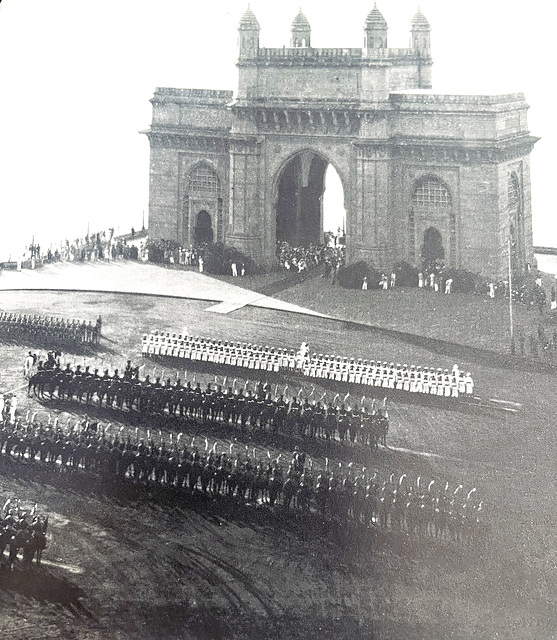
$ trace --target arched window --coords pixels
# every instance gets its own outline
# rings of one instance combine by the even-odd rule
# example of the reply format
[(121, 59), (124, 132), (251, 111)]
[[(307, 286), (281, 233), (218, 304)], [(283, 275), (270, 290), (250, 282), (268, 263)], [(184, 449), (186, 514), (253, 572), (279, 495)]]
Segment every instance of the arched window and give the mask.
[(220, 188), (218, 177), (216, 173), (212, 167), (206, 164), (198, 164), (191, 172), (189, 178), (187, 190), (188, 195), (200, 195), (219, 194)]
[(414, 205), (422, 207), (426, 207), (433, 206), (447, 208), (451, 207), (451, 200), (449, 192), (445, 185), (437, 178), (431, 176), (420, 181), (415, 188), (413, 196)]
[(426, 176), (415, 183), (412, 198), (412, 204), (409, 215), (408, 223), (409, 245), (410, 249), (409, 253), (411, 259), (415, 259), (416, 233), (424, 233), (425, 229), (431, 226), (438, 228), (445, 243), (448, 243), (448, 250), (445, 257), (454, 265), (456, 260), (456, 216), (453, 208), (451, 194), (445, 183), (435, 176)]

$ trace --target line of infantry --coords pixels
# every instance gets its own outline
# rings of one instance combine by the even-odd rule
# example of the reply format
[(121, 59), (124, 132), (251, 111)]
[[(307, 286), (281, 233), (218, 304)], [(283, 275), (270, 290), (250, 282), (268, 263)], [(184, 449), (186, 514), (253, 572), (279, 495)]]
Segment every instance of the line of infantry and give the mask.
[(0, 336), (5, 336), (9, 338), (22, 338), (45, 341), (55, 344), (60, 343), (89, 343), (96, 344), (100, 342), (102, 327), (102, 320), (99, 315), (95, 323), (71, 319), (16, 313), (0, 312)]
[(332, 380), (402, 391), (455, 398), (474, 395), (474, 382), (470, 372), (463, 373), (455, 363), (452, 370), (403, 364), (319, 354), (310, 355), (308, 345), (304, 342), (298, 350), (272, 347), (163, 332), (156, 330), (142, 336), (142, 355), (146, 357), (153, 355), (193, 361), (202, 361), (256, 370), (275, 372), (287, 371), (296, 372), (311, 378)]

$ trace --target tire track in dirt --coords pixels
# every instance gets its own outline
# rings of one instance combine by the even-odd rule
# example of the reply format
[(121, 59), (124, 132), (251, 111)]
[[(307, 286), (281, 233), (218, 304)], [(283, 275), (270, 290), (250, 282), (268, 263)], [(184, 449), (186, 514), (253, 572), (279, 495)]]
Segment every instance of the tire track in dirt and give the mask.
[[(199, 575), (216, 589), (218, 589), (225, 598), (234, 602), (237, 609), (244, 610), (248, 607), (255, 616), (259, 616), (262, 610), (265, 615), (267, 622), (271, 624), (275, 630), (279, 630), (279, 618), (284, 615), (284, 611), (272, 598), (262, 591), (267, 587), (258, 585), (242, 571), (232, 564), (223, 560), (216, 555), (198, 548), (188, 548), (183, 545), (178, 545), (177, 550), (173, 555), (179, 555), (186, 558), (186, 563), (193, 566)], [(217, 573), (221, 573), (224, 578), (218, 578)]]

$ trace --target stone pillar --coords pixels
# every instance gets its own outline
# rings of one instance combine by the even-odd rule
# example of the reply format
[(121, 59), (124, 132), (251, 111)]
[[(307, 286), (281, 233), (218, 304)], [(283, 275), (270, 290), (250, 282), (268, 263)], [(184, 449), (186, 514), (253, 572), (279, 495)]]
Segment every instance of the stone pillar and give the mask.
[(232, 138), (230, 148), (230, 198), (227, 239), (227, 244), (251, 256), (257, 263), (264, 263), (268, 249), (265, 245), (265, 232), (264, 215), (261, 209), (261, 197), (260, 160), (261, 152), (260, 145), (255, 138)]
[(350, 263), (359, 260), (368, 260), (377, 269), (391, 269), (393, 259), (393, 238), (390, 183), (390, 159), (385, 148), (378, 146), (359, 146), (357, 152), (355, 199), (355, 213), (350, 230), (350, 243), (355, 246), (355, 252), (350, 257)]

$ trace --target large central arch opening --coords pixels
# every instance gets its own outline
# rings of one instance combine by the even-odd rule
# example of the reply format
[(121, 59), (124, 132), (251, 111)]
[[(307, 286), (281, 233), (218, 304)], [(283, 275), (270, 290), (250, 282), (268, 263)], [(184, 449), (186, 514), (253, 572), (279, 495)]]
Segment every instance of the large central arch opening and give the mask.
[(303, 151), (290, 159), (282, 169), (278, 182), (278, 194), (276, 216), (276, 238), (278, 243), (287, 242), (290, 246), (306, 247), (312, 245), (344, 243), (345, 214), (342, 182), (335, 168), (321, 155), (312, 151)]

